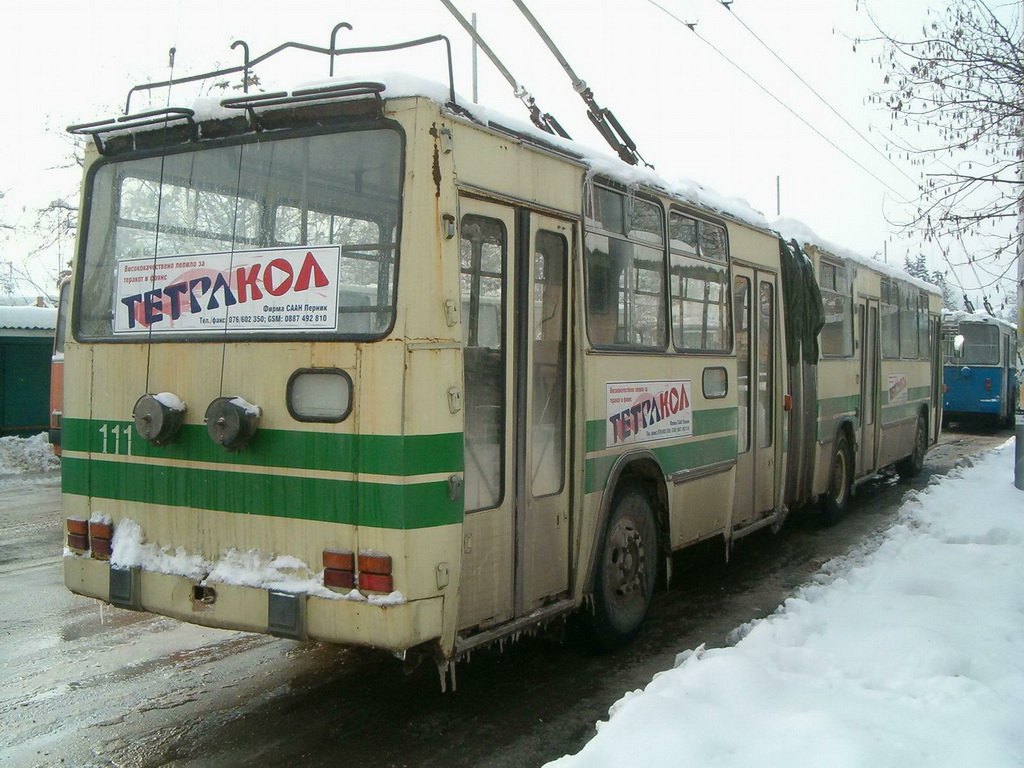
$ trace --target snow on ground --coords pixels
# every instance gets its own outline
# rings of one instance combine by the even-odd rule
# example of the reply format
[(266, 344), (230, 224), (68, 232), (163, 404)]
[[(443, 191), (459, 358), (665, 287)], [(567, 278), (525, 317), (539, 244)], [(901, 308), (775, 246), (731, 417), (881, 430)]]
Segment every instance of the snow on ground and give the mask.
[(707, 650), (702, 647), (678, 655), (675, 668), (657, 675), (645, 690), (628, 693), (611, 707), (609, 721), (597, 723), (597, 734), (579, 753), (548, 764), (560, 768), (642, 765), (649, 767), (786, 766), (790, 768), (904, 768), (944, 766), (1024, 766), (1024, 492), (1012, 486), (1014, 451), (1012, 440), (968, 468), (958, 469), (905, 500), (898, 522), (877, 541), (824, 566), (813, 583), (785, 602), (774, 615), (736, 630), (732, 647)]
[(59, 458), (54, 455), (52, 446), (48, 442), (46, 433), (42, 433), (29, 438), (9, 437), (0, 437), (0, 484), (9, 485), (15, 482), (23, 483), (41, 480), (49, 482), (51, 478), (50, 473), (58, 472), (60, 467)]

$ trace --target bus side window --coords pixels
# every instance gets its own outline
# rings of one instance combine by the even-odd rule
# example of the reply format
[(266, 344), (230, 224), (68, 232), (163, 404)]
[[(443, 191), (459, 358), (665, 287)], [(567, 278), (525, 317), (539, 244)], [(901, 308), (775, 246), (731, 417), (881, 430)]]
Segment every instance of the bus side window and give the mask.
[(504, 489), (505, 443), (504, 429), (505, 421), (505, 298), (504, 273), (508, 236), (501, 220), (466, 214), (461, 223), (461, 291), (464, 352), (465, 406), (464, 438), (465, 464), (464, 474), (465, 506), (467, 511), (493, 508), (501, 504)]
[(742, 454), (750, 449), (750, 401), (751, 397), (750, 380), (750, 332), (751, 328), (750, 315), (751, 307), (749, 278), (737, 275), (734, 280), (733, 296), (734, 306), (737, 370), (738, 411), (737, 416), (737, 451)]

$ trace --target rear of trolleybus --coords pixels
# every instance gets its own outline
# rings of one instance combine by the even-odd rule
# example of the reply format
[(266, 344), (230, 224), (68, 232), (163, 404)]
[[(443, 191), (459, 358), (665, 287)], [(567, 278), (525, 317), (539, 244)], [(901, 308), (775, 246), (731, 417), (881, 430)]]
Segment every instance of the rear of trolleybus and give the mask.
[(347, 98), (235, 113), (202, 123), (200, 133), (178, 125), (95, 140), (86, 172), (64, 416), (65, 581), (73, 592), (203, 625), (383, 648), (398, 653), (427, 643), (445, 658), (452, 655), (461, 540), (462, 425), (456, 398), (462, 375), (458, 312), (443, 309), (459, 300), (458, 267), (441, 269), (440, 182), (436, 179), (439, 108), (427, 99), (385, 100), (364, 91)]
[(944, 421), (977, 418), (988, 418), (1003, 426), (1012, 426), (1018, 395), (1016, 368), (1016, 332), (1010, 324), (990, 316), (947, 313), (943, 323), (944, 401)]

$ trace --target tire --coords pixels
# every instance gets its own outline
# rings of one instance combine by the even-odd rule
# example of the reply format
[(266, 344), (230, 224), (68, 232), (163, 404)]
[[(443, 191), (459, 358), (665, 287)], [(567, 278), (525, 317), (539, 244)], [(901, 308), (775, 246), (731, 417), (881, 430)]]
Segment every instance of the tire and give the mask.
[(834, 445), (833, 457), (830, 469), (828, 486), (821, 503), (820, 516), (825, 525), (835, 525), (845, 514), (850, 503), (853, 475), (853, 457), (845, 431), (837, 435)]
[(911, 454), (897, 462), (895, 466), (898, 473), (902, 478), (907, 479), (915, 477), (922, 472), (924, 464), (924, 458), (927, 448), (927, 429), (924, 414), (918, 416), (915, 433), (914, 448)]
[(624, 646), (637, 634), (649, 608), (655, 586), (657, 567), (657, 529), (653, 507), (649, 497), (640, 487), (629, 485), (617, 494), (611, 511), (596, 568), (592, 614), (587, 614), (584, 621), (590, 638), (598, 649), (608, 651)]

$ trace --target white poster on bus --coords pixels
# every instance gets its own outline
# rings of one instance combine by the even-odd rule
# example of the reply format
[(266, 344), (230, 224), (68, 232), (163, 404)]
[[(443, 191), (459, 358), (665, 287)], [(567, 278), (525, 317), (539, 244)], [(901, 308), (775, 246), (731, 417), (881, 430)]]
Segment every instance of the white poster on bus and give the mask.
[(125, 260), (118, 262), (114, 298), (114, 332), (121, 334), (179, 332), (196, 333), (234, 331), (264, 331), (279, 332), (338, 329), (338, 310), (340, 247), (284, 248)]
[(898, 373), (894, 374), (889, 374), (887, 383), (888, 389), (888, 403), (903, 402), (907, 402), (909, 390), (909, 382), (908, 375), (904, 373)]
[(614, 382), (606, 384), (606, 446), (611, 447), (623, 444), (641, 443), (689, 436), (693, 435), (691, 393), (691, 380), (675, 381)]

